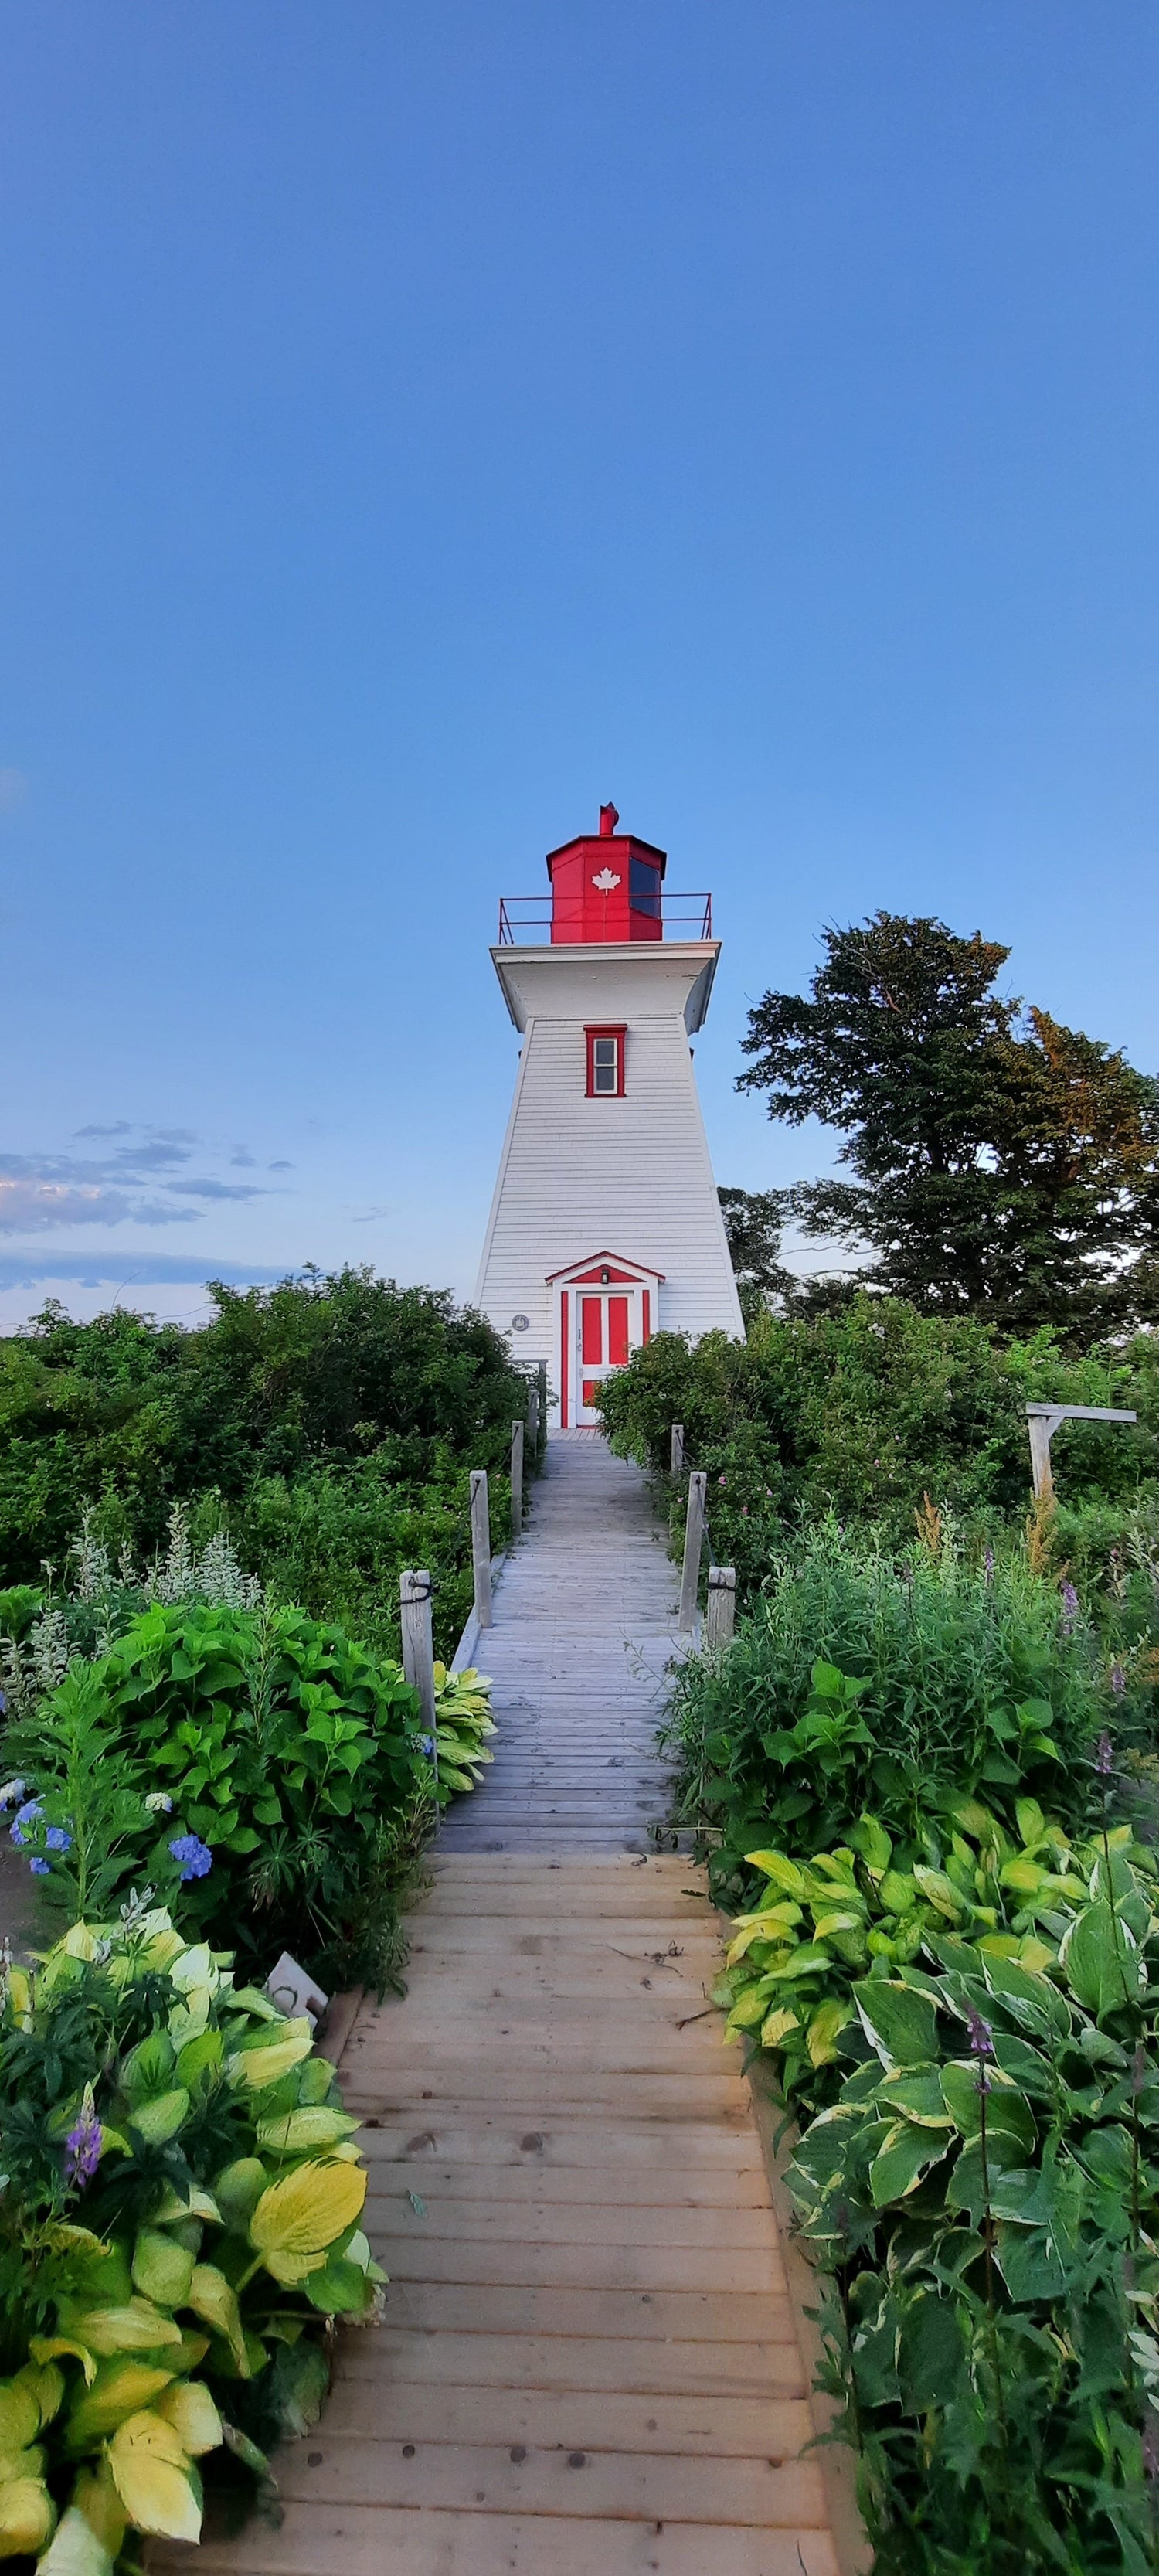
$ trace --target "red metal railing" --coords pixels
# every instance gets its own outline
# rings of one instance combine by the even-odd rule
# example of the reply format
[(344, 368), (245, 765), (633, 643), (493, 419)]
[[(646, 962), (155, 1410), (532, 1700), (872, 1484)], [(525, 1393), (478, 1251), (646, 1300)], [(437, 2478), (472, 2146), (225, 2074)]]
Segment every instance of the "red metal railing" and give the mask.
[[(498, 943), (501, 947), (528, 944), (539, 944), (550, 940), (553, 917), (551, 896), (527, 896), (500, 899)], [(696, 941), (706, 941), (712, 938), (712, 894), (699, 892), (687, 894), (660, 894), (662, 928), (665, 935), (679, 934)]]

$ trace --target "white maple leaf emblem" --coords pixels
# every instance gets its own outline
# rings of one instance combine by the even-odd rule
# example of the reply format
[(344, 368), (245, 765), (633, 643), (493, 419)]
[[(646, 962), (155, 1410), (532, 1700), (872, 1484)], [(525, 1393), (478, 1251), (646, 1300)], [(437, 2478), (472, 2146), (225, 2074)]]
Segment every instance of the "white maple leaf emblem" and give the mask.
[(594, 875), (592, 881), (595, 888), (605, 894), (609, 893), (619, 886), (621, 879), (620, 875), (605, 867), (599, 873)]

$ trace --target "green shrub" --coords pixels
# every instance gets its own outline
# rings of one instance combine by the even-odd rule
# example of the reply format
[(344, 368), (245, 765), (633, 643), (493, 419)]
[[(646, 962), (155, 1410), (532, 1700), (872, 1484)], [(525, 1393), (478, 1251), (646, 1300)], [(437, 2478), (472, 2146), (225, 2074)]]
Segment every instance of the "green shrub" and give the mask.
[(980, 1323), (923, 1316), (903, 1301), (859, 1293), (840, 1312), (807, 1318), (761, 1314), (742, 1345), (716, 1332), (692, 1344), (683, 1335), (659, 1334), (603, 1385), (600, 1404), (614, 1450), (667, 1474), (672, 1422), (684, 1423), (688, 1464), (707, 1473), (712, 1553), (737, 1567), (742, 1590), (758, 1589), (787, 1534), (830, 1509), (849, 1525), (871, 1524), (882, 1544), (908, 1550), (924, 1495), (984, 1537), (1024, 1520), (1030, 1494), (1025, 1402), (1049, 1399), (1138, 1409), (1138, 1428), (1071, 1423), (1055, 1436), (1059, 1491), (1067, 1508), (1102, 1499), (1117, 1507), (1120, 1527), (1159, 1470), (1159, 1357), (1153, 1337), (1142, 1334), (1124, 1349), (1066, 1358), (1050, 1331), (1004, 1347)]
[(7, 1969), (0, 2004), (0, 2114), (7, 2178), (0, 2206), (0, 2554), (36, 2559), (46, 2576), (107, 2576), (140, 2563), (134, 2533), (196, 2541), (201, 2531), (201, 2461), (222, 2452), (265, 2478), (264, 2445), (315, 2420), (330, 2376), (323, 2332), (333, 2317), (370, 2315), (380, 2279), (359, 2223), (367, 2181), (329, 2064), (313, 2052), (308, 2021), (283, 2019), (259, 1992), (235, 1988), (227, 1959), (185, 1942), (164, 1913), (130, 1908), (119, 1922), (74, 1927), (34, 1975)]
[(397, 1646), (398, 1574), (406, 1564), (433, 1565), (438, 1644), (449, 1652), (470, 1602), (469, 1535), (465, 1482), (470, 1467), (493, 1471), (496, 1534), (504, 1529), (504, 1476), (512, 1420), (526, 1411), (526, 1380), (511, 1367), (503, 1340), (483, 1318), (438, 1291), (402, 1288), (349, 1268), (242, 1293), (218, 1285), (215, 1321), (192, 1332), (118, 1312), (81, 1326), (50, 1305), (29, 1333), (0, 1343), (0, 1585), (39, 1581), (45, 1559), (60, 1568), (85, 1514), (115, 1558), (125, 1546), (138, 1561), (162, 1549), (174, 1502), (188, 1503), (199, 1546), (226, 1520), (265, 1585), (387, 1650)]
[(787, 1843), (795, 1855), (823, 1852), (846, 1840), (849, 1826), (867, 1809), (890, 1830), (916, 1843), (944, 1797), (982, 1794), (1009, 1823), (1018, 1797), (1030, 1794), (1056, 1809), (1068, 1783), (1081, 1785), (1097, 1729), (1116, 1700), (1097, 1643), (1077, 1612), (1069, 1616), (1057, 1590), (1010, 1557), (976, 1567), (966, 1563), (943, 1535), (937, 1559), (919, 1545), (905, 1570), (865, 1541), (845, 1536), (830, 1519), (772, 1568), (766, 1595), (742, 1620), (726, 1654), (690, 1657), (677, 1678), (669, 1732), (680, 1762), (675, 1811), (679, 1823), (710, 1829), (714, 1891), (733, 1904), (749, 1890), (743, 1855), (757, 1842)]
[[(422, 1731), (418, 1699), (397, 1665), (370, 1656), (337, 1629), (293, 1609), (184, 1603), (149, 1607), (94, 1664), (75, 1664), (32, 1714), (8, 1732), (8, 1757), (41, 1810), (20, 1837), (48, 1872), (43, 1886), (69, 1908), (108, 1904), (130, 1881), (169, 1891), (182, 1869), (182, 1921), (266, 1964), (286, 1945), (327, 1985), (391, 1978), (399, 1963), (398, 1901), (430, 1822), (434, 1793), (432, 1747)], [(385, 1861), (393, 1852), (399, 1883), (387, 1899)]]

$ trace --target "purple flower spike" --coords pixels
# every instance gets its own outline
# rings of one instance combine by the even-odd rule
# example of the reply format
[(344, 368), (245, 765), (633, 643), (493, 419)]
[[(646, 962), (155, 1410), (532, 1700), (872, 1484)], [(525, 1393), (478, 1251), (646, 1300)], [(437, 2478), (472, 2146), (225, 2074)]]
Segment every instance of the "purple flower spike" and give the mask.
[(1095, 1767), (1098, 1775), (1105, 1778), (1111, 1775), (1113, 1768), (1113, 1752), (1111, 1736), (1104, 1730), (1098, 1738)]
[(991, 1546), (987, 1546), (984, 1557), (984, 1578), (987, 1585), (992, 1584), (995, 1568), (995, 1552)]
[(1109, 1678), (1112, 1691), (1118, 1696), (1124, 1695), (1126, 1690), (1126, 1676), (1121, 1663), (1117, 1662), (1112, 1666)]
[(74, 2189), (83, 2190), (93, 2177), (100, 2162), (102, 2143), (101, 2124), (95, 2116), (92, 2084), (86, 2086), (79, 2120), (65, 2139), (65, 2179)]
[(180, 1864), (180, 1875), (182, 1883), (206, 1876), (213, 1866), (212, 1850), (193, 1833), (173, 1839), (169, 1845), (170, 1855)]
[(974, 2005), (968, 2004), (966, 2017), (970, 2035), (971, 2052), (980, 2060), (991, 2059), (995, 2055), (991, 2027)]
[(1071, 1634), (1079, 1611), (1079, 1601), (1076, 1589), (1071, 1583), (1065, 1582), (1061, 1588), (1062, 1612), (1062, 1626), (1064, 1634)]

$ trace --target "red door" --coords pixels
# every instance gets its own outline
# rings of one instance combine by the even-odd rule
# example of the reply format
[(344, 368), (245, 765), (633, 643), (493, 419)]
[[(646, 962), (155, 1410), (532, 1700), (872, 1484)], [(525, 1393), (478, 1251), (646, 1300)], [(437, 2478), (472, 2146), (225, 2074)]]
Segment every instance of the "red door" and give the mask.
[(578, 1322), (580, 1398), (579, 1421), (598, 1422), (597, 1406), (600, 1384), (613, 1369), (627, 1365), (630, 1349), (628, 1294), (580, 1293)]

